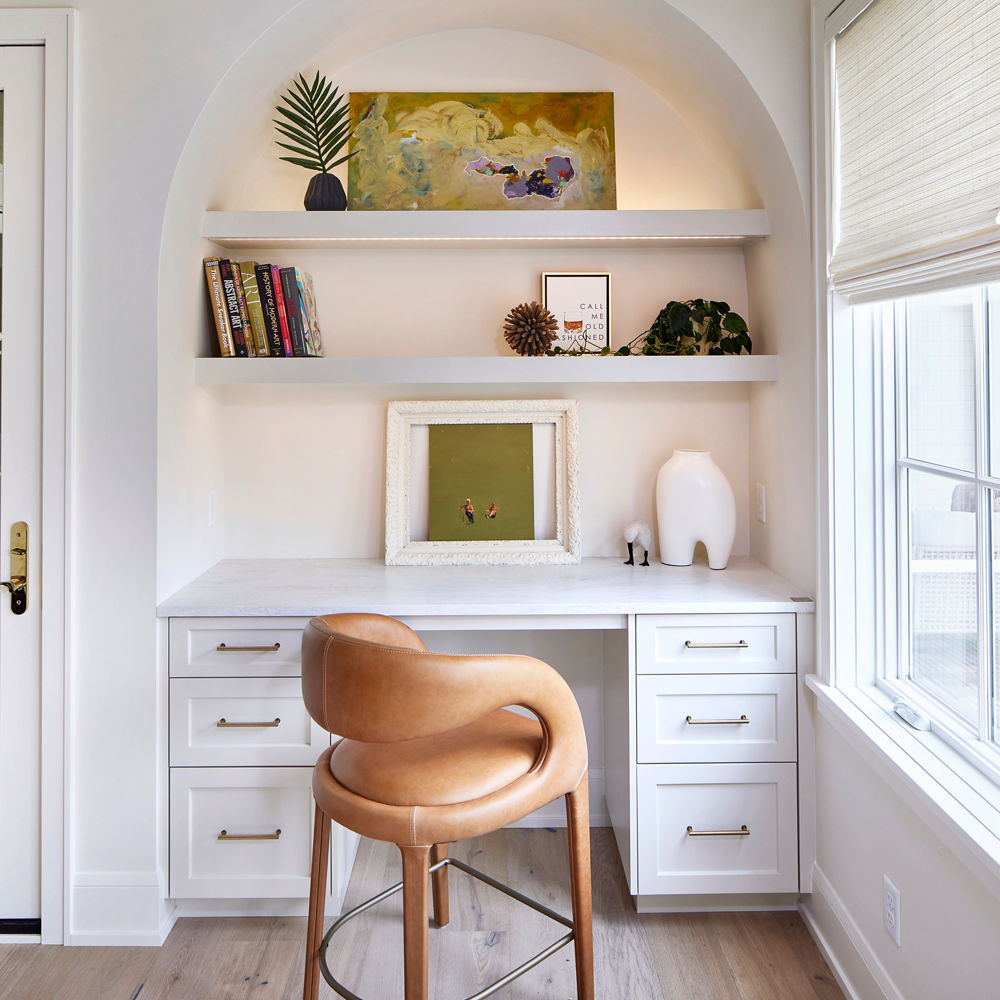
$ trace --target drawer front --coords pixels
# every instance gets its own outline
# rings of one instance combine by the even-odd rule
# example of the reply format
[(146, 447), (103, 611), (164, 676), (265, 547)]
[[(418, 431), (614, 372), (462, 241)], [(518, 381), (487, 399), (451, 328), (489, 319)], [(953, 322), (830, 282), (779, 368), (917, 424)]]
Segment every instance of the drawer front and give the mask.
[(302, 700), (300, 679), (296, 678), (175, 678), (170, 681), (170, 761), (172, 765), (257, 765), (261, 766), (312, 765), (329, 741), (329, 735), (311, 720)]
[(687, 615), (638, 615), (636, 629), (637, 673), (715, 674), (720, 673), (794, 673), (796, 668), (795, 639), (795, 615), (785, 614)]
[(308, 896), (311, 864), (312, 806), (311, 780), (312, 768), (247, 768), (175, 768), (171, 770), (170, 859), (170, 895), (175, 898), (295, 898)]
[(300, 660), (302, 630), (309, 619), (179, 618), (170, 620), (170, 675), (174, 677), (224, 677), (299, 676), (301, 672)]
[(791, 674), (698, 676), (700, 675), (639, 675), (636, 684), (637, 757), (638, 763), (791, 762), (796, 761), (796, 678)]
[(638, 823), (638, 890), (640, 894), (689, 893), (798, 892), (796, 780), (795, 764), (778, 764), (641, 765), (637, 767)]

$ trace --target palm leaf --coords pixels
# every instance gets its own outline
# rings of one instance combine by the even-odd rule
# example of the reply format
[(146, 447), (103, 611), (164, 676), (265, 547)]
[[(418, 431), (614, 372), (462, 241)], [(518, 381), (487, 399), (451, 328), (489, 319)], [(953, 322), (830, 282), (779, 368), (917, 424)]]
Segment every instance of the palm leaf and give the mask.
[(350, 140), (354, 133), (346, 97), (317, 71), (311, 81), (300, 72), (274, 109), (281, 118), (273, 120), (275, 130), (286, 142), (275, 139), (276, 145), (297, 155), (293, 157), (283, 156), (279, 159), (325, 173), (351, 157), (357, 149), (337, 158), (338, 154)]

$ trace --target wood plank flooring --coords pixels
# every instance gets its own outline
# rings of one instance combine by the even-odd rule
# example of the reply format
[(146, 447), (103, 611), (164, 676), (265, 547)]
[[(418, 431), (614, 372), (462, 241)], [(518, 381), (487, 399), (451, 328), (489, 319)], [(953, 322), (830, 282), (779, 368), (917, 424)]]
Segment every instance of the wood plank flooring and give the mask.
[[(844, 1000), (797, 913), (745, 913), (637, 915), (627, 894), (613, 838), (608, 829), (592, 830), (596, 989), (597, 1000)], [(305, 918), (186, 918), (178, 921), (163, 948), (72, 948), (0, 944), (0, 999), (14, 1000), (297, 1000), (301, 995)], [(561, 935), (559, 926), (455, 869), (450, 869), (451, 923), (430, 931), (431, 996), (437, 1000), (454, 1000), (469, 996)], [(453, 846), (454, 855), (562, 913), (570, 914), (565, 830), (506, 830)], [(402, 1000), (402, 902), (398, 895), (358, 917), (341, 932), (330, 951), (333, 973), (365, 1000)], [(495, 995), (502, 1000), (570, 1000), (576, 996), (572, 950), (569, 946)], [(391, 846), (363, 840), (345, 905), (353, 906), (400, 878), (399, 852)], [(320, 1000), (334, 1000), (336, 994), (323, 983)]]

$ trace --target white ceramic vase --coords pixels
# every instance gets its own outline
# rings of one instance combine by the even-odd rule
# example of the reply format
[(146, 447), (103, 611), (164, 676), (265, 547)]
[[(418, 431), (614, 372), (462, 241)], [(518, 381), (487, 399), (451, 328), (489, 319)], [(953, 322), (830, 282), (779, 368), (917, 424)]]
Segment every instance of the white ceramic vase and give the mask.
[(701, 540), (706, 547), (710, 569), (725, 569), (730, 556), (735, 536), (735, 500), (733, 491), (726, 477), (713, 461), (709, 451), (675, 450), (672, 456), (659, 470), (656, 485), (656, 499), (660, 561), (668, 565), (686, 566), (692, 563), (696, 543)]

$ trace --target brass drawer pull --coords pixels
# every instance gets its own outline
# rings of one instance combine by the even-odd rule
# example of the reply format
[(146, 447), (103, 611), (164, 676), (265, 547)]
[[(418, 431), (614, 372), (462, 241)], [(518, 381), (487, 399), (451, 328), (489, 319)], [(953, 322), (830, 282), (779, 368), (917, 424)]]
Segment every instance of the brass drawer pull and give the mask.
[(216, 651), (223, 652), (277, 652), (280, 648), (280, 643), (276, 642), (272, 645), (268, 646), (229, 646), (225, 643), (221, 643), (216, 647)]
[(689, 640), (685, 640), (685, 648), (692, 649), (746, 649), (750, 645), (742, 639), (734, 643), (694, 643)]
[(279, 827), (273, 834), (229, 834), (224, 828), (220, 833), (216, 839), (220, 841), (275, 841), (279, 839), (282, 831)]
[(688, 837), (743, 837), (751, 835), (748, 828), (745, 824), (738, 830), (695, 831), (689, 824), (686, 829)]
[(280, 724), (281, 720), (277, 716), (273, 721), (251, 722), (228, 722), (223, 716), (216, 724), (217, 728), (277, 728)]
[(693, 719), (689, 714), (685, 720), (687, 725), (738, 725), (749, 724), (750, 720), (746, 715), (742, 715), (737, 719), (720, 719), (698, 720)]

